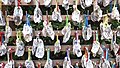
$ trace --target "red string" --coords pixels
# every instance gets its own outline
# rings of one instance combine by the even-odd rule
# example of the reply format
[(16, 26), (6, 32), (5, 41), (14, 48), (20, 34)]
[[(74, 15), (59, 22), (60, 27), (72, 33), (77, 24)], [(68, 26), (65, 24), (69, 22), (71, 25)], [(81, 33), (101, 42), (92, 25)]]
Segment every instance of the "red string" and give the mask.
[(4, 63), (0, 63), (2, 64), (2, 68), (4, 68), (5, 64)]
[(10, 51), (10, 60), (12, 60), (12, 48)]
[(106, 58), (106, 50), (104, 50), (104, 58)]
[(20, 1), (22, 0), (18, 0), (18, 8), (20, 8)]
[(0, 32), (0, 45), (2, 45), (2, 35), (5, 33), (1, 32)]
[(94, 33), (94, 37), (93, 42), (97, 41), (96, 40), (96, 32), (92, 32)]
[(20, 62), (20, 68), (22, 68), (22, 64)]
[(77, 40), (77, 32), (75, 32), (75, 40)]
[(2, 45), (2, 35), (0, 31), (0, 45)]
[(38, 64), (38, 68), (40, 68), (40, 64)]

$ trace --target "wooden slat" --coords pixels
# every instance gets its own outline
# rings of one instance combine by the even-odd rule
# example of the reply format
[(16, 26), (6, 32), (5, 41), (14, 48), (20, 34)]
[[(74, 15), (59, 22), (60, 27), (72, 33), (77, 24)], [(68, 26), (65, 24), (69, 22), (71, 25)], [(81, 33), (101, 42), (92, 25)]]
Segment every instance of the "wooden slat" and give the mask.
[[(33, 61), (35, 65), (35, 66), (39, 66), (37, 65), (41, 63), (41, 66), (44, 66), (46, 62), (46, 60), (33, 60)], [(15, 67), (18, 67), (20, 63), (24, 65), (22, 66), (25, 66), (25, 60), (14, 60), (15, 62)], [(61, 59), (63, 60), (53, 60), (53, 66), (56, 66), (56, 62), (57, 64), (58, 62), (59, 66), (63, 66), (63, 61), (65, 60)], [(71, 59), (71, 64), (74, 65), (75, 65), (76, 62), (78, 62), (80, 66), (81, 64), (81, 60), (79, 59)], [(90, 59), (94, 62), (101, 60), (99, 59)], [(109, 62), (110, 61), (114, 61), (116, 59), (110, 58)], [(6, 64), (8, 62), (6, 61), (0, 61)]]
[[(62, 35), (61, 30), (54, 30), (55, 34), (55, 36), (58, 35), (59, 36), (63, 36), (63, 33)], [(35, 37), (36, 35), (37, 37), (37, 33), (40, 32), (40, 36), (43, 36), (41, 29), (40, 31), (35, 31), (33, 32)], [(72, 30), (71, 31), (71, 36), (75, 36), (75, 34), (76, 30)], [(77, 30), (78, 31), (78, 35), (81, 36), (82, 34), (82, 30)], [(16, 31), (12, 31), (12, 36), (16, 36), (17, 32), (16, 34)], [(92, 30), (95, 31), (97, 30)], [(100, 34), (100, 33), (99, 32), (99, 34)]]
[[(82, 34), (82, 30), (75, 30), (71, 30), (71, 36), (75, 36), (75, 32), (77, 31), (78, 32), (78, 36), (81, 36)], [(60, 36), (63, 36), (63, 33), (62, 35), (61, 30), (54, 30), (55, 34), (56, 37), (56, 35)], [(32, 36), (37, 36), (37, 33), (40, 32), (40, 36), (43, 36), (41, 29), (40, 31), (33, 31), (33, 33), (34, 35)], [(16, 31), (12, 31), (12, 36), (16, 36), (17, 32), (16, 34)], [(100, 35), (100, 31), (98, 31), (99, 36)], [(93, 32), (98, 30), (92, 30)], [(113, 30), (111, 31), (115, 31), (117, 30)], [(3, 31), (3, 33), (4, 33), (4, 32)]]
[[(25, 6), (30, 5), (36, 5), (36, 0), (32, 0), (31, 3), (27, 4), (23, 1), (25, 0), (21, 0), (21, 5), (27, 5)], [(52, 0), (51, 5), (55, 5), (56, 4), (56, 0)], [(69, 5), (73, 5), (73, 1), (75, 0), (69, 0)], [(38, 0), (40, 1), (40, 5), (44, 5), (44, 1), (42, 0)], [(64, 0), (59, 0), (59, 5), (62, 5), (63, 1)], [(80, 4), (80, 1), (78, 0), (78, 4)], [(14, 3), (11, 5), (16, 5)], [(5, 4), (2, 5), (5, 6)], [(8, 3), (7, 5), (9, 5)]]
[[(14, 21), (13, 18), (13, 16), (11, 15), (9, 15), (9, 21)], [(62, 15), (61, 14), (63, 22), (65, 19), (66, 21), (66, 15)], [(42, 16), (43, 19), (41, 20), (47, 20), (47, 16), (45, 15)], [(30, 21), (33, 21), (34, 16), (32, 14), (31, 17)], [(26, 16), (24, 14), (23, 19), (23, 21), (26, 21)], [(72, 17), (71, 19), (72, 15), (68, 15), (69, 20), (72, 20)], [(52, 18), (52, 15), (49, 15), (49, 19), (51, 22)], [(89, 15), (88, 18), (88, 20), (91, 20), (91, 15)], [(84, 20), (84, 15), (81, 15), (82, 20)], [(107, 14), (110, 16), (110, 13)], [(103, 16), (104, 17), (106, 14), (103, 15)], [(103, 20), (103, 18), (100, 19)], [(110, 22), (110, 17), (109, 20)]]
[[(66, 20), (66, 15), (60, 15), (62, 16), (62, 20)], [(13, 16), (8, 16), (10, 17), (9, 20), (10, 21), (14, 21), (13, 18)], [(43, 15), (43, 19), (41, 20), (47, 20), (47, 19), (46, 15)], [(31, 17), (30, 21), (33, 21), (34, 17), (32, 14)], [(24, 15), (23, 17), (23, 21), (26, 21), (26, 16)], [(52, 15), (49, 15), (49, 20), (52, 20)], [(71, 18), (71, 15), (68, 15), (69, 20), (73, 20)], [(89, 19), (90, 21), (90, 17), (89, 15)]]
[[(70, 49), (72, 53), (73, 45), (61, 45), (61, 50), (59, 51), (66, 51), (67, 48), (71, 48)], [(81, 45), (81, 50), (84, 51), (84, 48), (87, 47), (90, 51), (92, 47), (92, 43), (91, 45)], [(51, 51), (54, 51), (54, 45), (45, 45), (45, 51), (48, 47)], [(25, 51), (28, 52), (28, 48), (32, 48), (32, 46), (25, 46)], [(16, 46), (8, 46), (8, 48), (13, 48), (14, 49), (13, 52), (15, 52)], [(106, 48), (107, 46), (109, 49), (110, 44), (106, 44)]]
[[(62, 31), (58, 31), (56, 30), (54, 31), (56, 35), (63, 36), (61, 32)], [(75, 34), (75, 30), (72, 30), (71, 35), (72, 36), (76, 35)], [(16, 36), (16, 31), (12, 31), (12, 36)], [(81, 30), (78, 30), (78, 35), (81, 35)], [(34, 33), (36, 34), (33, 36), (37, 36), (37, 32), (39, 32), (39, 31), (35, 31)], [(40, 36), (43, 36), (42, 31), (40, 30), (40, 34), (41, 32)], [(59, 32), (59, 33), (58, 34), (58, 32)]]

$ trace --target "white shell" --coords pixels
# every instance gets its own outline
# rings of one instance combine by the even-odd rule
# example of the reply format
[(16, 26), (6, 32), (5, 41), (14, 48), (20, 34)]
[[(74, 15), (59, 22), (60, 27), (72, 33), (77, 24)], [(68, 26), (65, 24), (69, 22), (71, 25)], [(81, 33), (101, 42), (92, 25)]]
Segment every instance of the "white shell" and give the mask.
[(93, 65), (92, 61), (89, 59), (87, 62), (86, 68), (94, 68)]
[(59, 53), (61, 49), (60, 40), (59, 40), (55, 42), (54, 47), (54, 54)]
[(113, 50), (115, 54), (116, 55), (119, 50), (120, 47), (115, 41), (111, 46), (113, 45)]
[(93, 22), (98, 21), (100, 21), (102, 17), (102, 11), (98, 5), (96, 6), (94, 6), (94, 10), (91, 14), (91, 19)]
[(13, 0), (2, 0), (2, 1), (5, 5), (9, 4), (10, 5), (15, 1)]
[(5, 29), (6, 27), (5, 34), (5, 42), (8, 42), (9, 38), (12, 34), (12, 28), (11, 30), (10, 26), (6, 26)]
[(94, 0), (85, 0), (85, 4), (87, 8), (88, 7), (92, 5), (92, 1)]
[(101, 64), (101, 68), (111, 68), (110, 64), (108, 60), (104, 59), (104, 62)]
[(98, 41), (94, 41), (93, 44), (91, 51), (92, 53), (96, 55), (96, 54), (99, 50), (100, 46), (100, 43)]
[(25, 41), (29, 42), (32, 41), (32, 27), (25, 24), (24, 23), (22, 34), (23, 32), (23, 36), (25, 40)]
[(30, 3), (32, 1), (30, 0), (24, 0), (25, 3)]
[(75, 37), (73, 40), (73, 53), (74, 53), (78, 56), (76, 57), (81, 57), (82, 55), (81, 49), (80, 40), (75, 40)]
[[(19, 7), (15, 7), (14, 10), (13, 17), (16, 25), (20, 25), (22, 23), (23, 11), (21, 7), (17, 8)], [(18, 19), (19, 17), (19, 20), (16, 20)], [(17, 19), (16, 18), (17, 16)]]
[(16, 41), (16, 46), (17, 44), (15, 55), (17, 55), (19, 57), (24, 55), (24, 50), (25, 50), (23, 41), (18, 39)]
[(54, 33), (51, 23), (48, 23), (50, 24), (45, 27), (46, 29), (47, 34), (48, 32), (49, 38), (50, 36), (53, 41), (54, 39), (55, 33)]
[[(42, 40), (38, 38), (34, 39), (33, 42), (32, 52), (34, 55), (34, 51), (35, 52), (35, 56), (39, 58), (43, 58), (44, 54), (44, 44)], [(37, 50), (35, 50), (35, 49), (36, 49)]]
[(36, 7), (34, 10), (34, 22), (36, 23), (40, 23), (42, 19), (42, 13), (39, 7)]
[(78, 10), (74, 10), (74, 12), (72, 14), (72, 20), (75, 21), (80, 22), (80, 11)]
[(113, 19), (115, 19), (119, 21), (120, 19), (120, 15), (118, 9), (117, 11), (117, 7), (113, 7), (111, 15), (112, 20)]
[(106, 27), (105, 26), (104, 28), (102, 23), (100, 24), (101, 36), (102, 34), (101, 39), (112, 39), (112, 34), (113, 36), (111, 28), (111, 24)]
[(74, 68), (71, 64), (71, 62), (70, 57), (65, 57), (63, 63), (63, 68)]
[(50, 21), (47, 25), (47, 21), (44, 20), (43, 24), (44, 26), (42, 32), (42, 33), (44, 37), (49, 36), (53, 41), (54, 39), (55, 33), (54, 32)]
[(89, 40), (92, 36), (92, 32), (91, 25), (88, 25), (87, 29), (85, 26), (83, 26), (82, 31), (82, 36), (84, 40)]
[(0, 11), (0, 26), (5, 26), (5, 22), (6, 23), (1, 10)]
[(62, 19), (60, 10), (56, 11), (57, 10), (56, 7), (52, 13), (52, 18), (54, 21), (59, 20), (57, 21), (62, 22)]
[(103, 0), (103, 5), (104, 7), (108, 6), (111, 0)]
[(66, 10), (70, 9), (69, 8), (69, 1), (67, 0), (63, 0), (62, 8), (63, 6), (65, 9)]
[(5, 44), (2, 43), (2, 45), (0, 45), (0, 56), (2, 56), (6, 54), (7, 50)]
[(85, 9), (85, 5), (84, 0), (80, 0), (80, 4), (83, 9)]
[(4, 68), (15, 68), (14, 65), (14, 61), (12, 60), (10, 61), (6, 64)]
[(68, 25), (64, 26), (64, 27), (61, 32), (64, 36), (63, 39), (63, 43), (65, 43), (69, 40), (71, 33), (71, 25), (69, 21)]
[(52, 64), (52, 60), (50, 59), (46, 61), (44, 68), (53, 68)]
[(69, 2), (68, 1), (70, 0), (63, 0), (63, 4), (68, 4)]
[(50, 6), (51, 0), (42, 0), (44, 1), (44, 5), (48, 7)]
[(32, 60), (26, 60), (25, 63), (25, 67), (28, 68), (35, 68), (34, 64)]

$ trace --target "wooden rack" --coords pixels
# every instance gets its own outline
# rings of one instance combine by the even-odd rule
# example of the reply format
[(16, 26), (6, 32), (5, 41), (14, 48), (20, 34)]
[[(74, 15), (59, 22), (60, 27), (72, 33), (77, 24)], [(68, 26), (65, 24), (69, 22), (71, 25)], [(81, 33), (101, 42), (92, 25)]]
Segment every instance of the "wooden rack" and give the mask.
[[(24, 3), (24, 0), (21, 0), (21, 4), (19, 5), (24, 6), (31, 6), (36, 5), (36, 1), (35, 3), (36, 0), (32, 0), (32, 2), (28, 4)], [(38, 66), (39, 63), (41, 63), (43, 67), (45, 64), (46, 60), (32, 60), (35, 62), (35, 66)], [(53, 66), (55, 66), (58, 61), (59, 63), (59, 65), (62, 66), (63, 64), (63, 59), (59, 60), (61, 59), (55, 60), (53, 58)], [(19, 67), (18, 66), (20, 63), (24, 65), (25, 60), (15, 60), (15, 67)], [(65, 50), (69, 47), (72, 51), (72, 45), (62, 45), (62, 47), (61, 51), (67, 51)], [(81, 65), (80, 62), (81, 64), (80, 59), (71, 59), (72, 63), (72, 65), (75, 65), (76, 62), (79, 62), (79, 65)], [(82, 45), (81, 49), (83, 50), (81, 51), (84, 51), (84, 47), (88, 47), (90, 51), (92, 45), (93, 44), (89, 45)], [(50, 48), (51, 51), (54, 51), (54, 45), (49, 45), (44, 47), (46, 48), (44, 49), (49, 48)], [(60, 35), (58, 36), (63, 36), (60, 30), (56, 30), (55, 29), (55, 34)], [(34, 33), (36, 37), (37, 33), (38, 32), (40, 32), (40, 36), (44, 36), (41, 34), (41, 29), (40, 31), (35, 31)], [(74, 36), (75, 34), (75, 32), (76, 30), (72, 30), (71, 32), (71, 36)], [(31, 47), (33, 46), (31, 45), (32, 46), (25, 46), (25, 51), (27, 52), (28, 51), (28, 47), (32, 48)], [(82, 30), (77, 30), (78, 31), (78, 35), (81, 36), (82, 34)], [(16, 47), (17, 46), (10, 46), (12, 45), (8, 46), (8, 48), (13, 48), (15, 51)], [(73, 5), (73, 0), (69, 0), (69, 5)], [(12, 36), (16, 36), (16, 31), (12, 31)], [(51, 5), (55, 5), (56, 0), (52, 0), (52, 1)], [(38, 0), (40, 1), (40, 5), (44, 5), (44, 4), (43, 0)], [(62, 5), (63, 1), (64, 0), (59, 0), (59, 5)], [(8, 21), (13, 21), (13, 17), (14, 16), (10, 15), (10, 20)], [(26, 21), (26, 17), (24, 14), (23, 19), (23, 21)], [(12, 6), (8, 4), (6, 5), (3, 4), (1, 5), (6, 7), (7, 6)], [(43, 20), (46, 20), (46, 15), (43, 15)], [(62, 15), (62, 19), (65, 20), (65, 16), (67, 15)], [(111, 61), (115, 60), (115, 58), (110, 58), (110, 62)], [(31, 15), (31, 19), (29, 20), (33, 21), (33, 15)], [(93, 61), (97, 61), (101, 59), (92, 59)], [(7, 63), (7, 61), (0, 61), (0, 64), (2, 62)], [(71, 20), (71, 15), (67, 16), (69, 17), (69, 20)], [(52, 20), (51, 14), (50, 16), (49, 14), (50, 20)], [(110, 44), (109, 44), (107, 45), (106, 46), (106, 47), (110, 47)], [(80, 6), (80, 0), (77, 1), (79, 1), (78, 3)], [(90, 15), (88, 19), (90, 20), (90, 18), (91, 20)], [(14, 3), (11, 5), (16, 5)], [(99, 30), (99, 34), (100, 36), (100, 32)], [(95, 29), (94, 31), (96, 31)], [(59, 31), (59, 33), (57, 32)]]

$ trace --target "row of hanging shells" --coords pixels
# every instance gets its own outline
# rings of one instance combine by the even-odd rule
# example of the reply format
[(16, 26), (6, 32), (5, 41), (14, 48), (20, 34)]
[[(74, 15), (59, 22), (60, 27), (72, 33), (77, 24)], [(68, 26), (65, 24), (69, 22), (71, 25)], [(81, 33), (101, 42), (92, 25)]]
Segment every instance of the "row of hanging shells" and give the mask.
[[(104, 1), (100, 0), (93, 0), (95, 1), (91, 0), (84, 0), (86, 1), (81, 0), (81, 2), (80, 0), (81, 6), (84, 10), (86, 6), (87, 7), (88, 7), (92, 5), (93, 3), (93, 12), (91, 14), (91, 19), (93, 22), (98, 21), (100, 21), (102, 17), (102, 11), (98, 4), (99, 3), (101, 3), (102, 2), (104, 6), (107, 6), (110, 2), (110, 0), (102, 0)], [(15, 0), (16, 7), (15, 7), (13, 15), (14, 19), (16, 25), (20, 25), (22, 21), (23, 13), (23, 11), (19, 4), (20, 4), (20, 1), (19, 0)], [(39, 7), (39, 2), (40, 1), (36, 0), (36, 7), (34, 11), (34, 22), (36, 23), (40, 23), (42, 19), (42, 13), (40, 8)], [(78, 1), (79, 0), (76, 0), (74, 5), (73, 6), (74, 10), (72, 14), (72, 20), (77, 22), (81, 22), (82, 20), (80, 13), (81, 12), (77, 9)], [(56, 6), (52, 14), (52, 20), (62, 22), (62, 19), (60, 10), (58, 5), (58, 1), (56, 0)], [(117, 1), (115, 0), (114, 1), (114, 5), (112, 11), (110, 15), (112, 19), (115, 19), (119, 21), (120, 18), (119, 11), (118, 11), (116, 6), (115, 6)], [(62, 5), (66, 10), (67, 12), (69, 8), (69, 1), (67, 0), (63, 0), (63, 4)], [(4, 26), (5, 24), (4, 19), (2, 17), (2, 13), (0, 14), (1, 22)], [(44, 1), (47, 6), (51, 3), (51, 0), (46, 0)], [(30, 0), (26, 0), (28, 1)], [(5, 1), (6, 3), (6, 0)], [(9, 0), (8, 1), (9, 3)]]
[[(85, 47), (85, 53), (82, 57), (81, 61), (82, 65), (82, 67), (89, 68), (89, 67), (92, 68), (98, 67), (103, 68), (116, 68), (116, 63), (119, 62), (120, 62), (119, 57), (120, 59), (120, 56), (117, 55), (116, 58), (116, 62), (113, 62), (109, 61), (109, 59), (108, 55), (109, 49), (107, 48), (102, 47), (101, 49), (102, 51), (101, 50), (102, 53), (100, 59), (101, 59), (99, 63), (95, 62), (90, 59), (90, 53), (87, 47)], [(9, 57), (12, 55), (11, 49), (12, 48), (8, 49), (7, 55), (8, 61), (8, 63), (4, 65), (2, 62), (0, 65), (0, 67), (3, 68), (15, 68), (15, 62), (12, 57)], [(63, 68), (74, 68), (72, 64), (71, 65), (71, 61), (69, 53), (70, 49), (68, 48), (66, 51), (66, 55), (63, 62)], [(31, 53), (31, 49), (28, 48), (28, 58), (25, 62), (25, 67), (28, 68), (35, 68), (35, 65), (33, 61), (32, 60)], [(44, 68), (51, 68), (55, 67), (52, 65), (53, 63), (52, 59), (50, 59), (50, 51), (51, 50), (47, 49), (47, 60), (45, 64)], [(76, 68), (80, 68), (79, 67), (78, 63), (76, 63), (75, 68), (78, 67)], [(22, 66), (21, 63), (18, 67), (19, 68), (23, 67)], [(59, 67), (58, 64), (57, 66)], [(10, 56), (9, 55), (10, 53)]]

